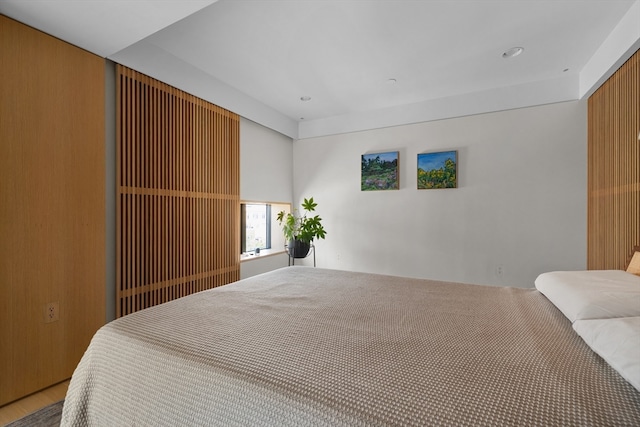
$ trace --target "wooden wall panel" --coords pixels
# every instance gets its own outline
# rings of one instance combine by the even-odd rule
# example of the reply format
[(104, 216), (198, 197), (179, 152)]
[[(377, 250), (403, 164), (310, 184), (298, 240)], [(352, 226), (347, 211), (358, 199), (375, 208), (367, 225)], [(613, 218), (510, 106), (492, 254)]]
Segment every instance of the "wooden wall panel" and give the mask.
[(640, 51), (638, 51), (609, 79), (588, 99), (588, 214), (587, 265), (589, 269), (624, 269), (632, 254), (634, 246), (640, 245)]
[(123, 66), (117, 66), (118, 139), (117, 168), (118, 191), (117, 224), (117, 290), (116, 309), (118, 317), (199, 291), (239, 280), (239, 116)]
[[(0, 15), (0, 197), (0, 406), (69, 378), (96, 330), (105, 323), (105, 117), (104, 71), (105, 63), (103, 59)], [(45, 323), (47, 303), (57, 303), (59, 321)]]

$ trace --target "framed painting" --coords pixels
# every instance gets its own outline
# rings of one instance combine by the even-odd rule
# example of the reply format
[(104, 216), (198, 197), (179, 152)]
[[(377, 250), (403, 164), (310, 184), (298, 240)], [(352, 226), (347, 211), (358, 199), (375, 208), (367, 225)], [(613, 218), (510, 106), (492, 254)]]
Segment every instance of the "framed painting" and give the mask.
[(417, 189), (430, 189), (457, 188), (457, 151), (443, 151), (445, 152), (422, 153), (417, 155)]
[(399, 160), (399, 152), (382, 152), (384, 153), (363, 154), (361, 160), (361, 191), (392, 190), (399, 190), (399, 170), (398, 166)]

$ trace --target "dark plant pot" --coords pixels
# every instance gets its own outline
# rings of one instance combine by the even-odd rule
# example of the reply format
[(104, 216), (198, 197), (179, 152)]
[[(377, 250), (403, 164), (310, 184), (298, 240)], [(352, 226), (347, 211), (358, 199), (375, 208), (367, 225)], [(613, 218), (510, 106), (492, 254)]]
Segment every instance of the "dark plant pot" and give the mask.
[(310, 243), (297, 240), (290, 240), (288, 244), (288, 252), (291, 257), (296, 258), (305, 258), (308, 254), (310, 250)]

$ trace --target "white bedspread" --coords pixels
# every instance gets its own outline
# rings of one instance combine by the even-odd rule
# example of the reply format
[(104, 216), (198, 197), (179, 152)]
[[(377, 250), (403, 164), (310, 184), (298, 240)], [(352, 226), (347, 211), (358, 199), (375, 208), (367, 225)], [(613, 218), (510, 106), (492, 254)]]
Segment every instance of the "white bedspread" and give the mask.
[(194, 295), (126, 316), (101, 328), (74, 373), (65, 402), (61, 426), (185, 426), (189, 425), (254, 426), (477, 425), (638, 425), (640, 421), (640, 394), (582, 342), (568, 320), (537, 290), (458, 284), (302, 267), (289, 267)]

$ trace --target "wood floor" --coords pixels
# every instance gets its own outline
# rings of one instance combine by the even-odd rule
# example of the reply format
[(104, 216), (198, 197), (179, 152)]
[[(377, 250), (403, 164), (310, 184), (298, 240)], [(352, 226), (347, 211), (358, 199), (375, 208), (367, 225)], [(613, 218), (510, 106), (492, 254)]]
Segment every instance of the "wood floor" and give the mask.
[(65, 397), (69, 384), (69, 380), (63, 382), (4, 406), (0, 407), (0, 426), (4, 426), (50, 404), (60, 401)]

